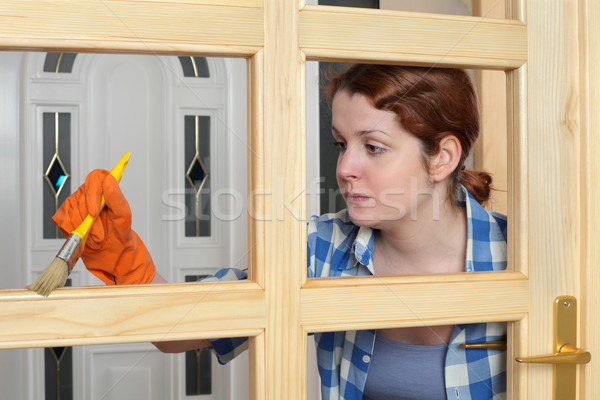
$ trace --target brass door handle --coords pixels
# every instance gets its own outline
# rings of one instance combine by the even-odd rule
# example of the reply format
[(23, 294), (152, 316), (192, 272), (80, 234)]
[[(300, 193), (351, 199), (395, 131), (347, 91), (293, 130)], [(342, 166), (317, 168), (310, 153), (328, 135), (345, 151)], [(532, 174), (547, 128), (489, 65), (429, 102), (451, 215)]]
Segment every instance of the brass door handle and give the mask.
[(591, 360), (591, 355), (590, 353), (579, 348), (568, 344), (563, 344), (560, 348), (558, 352), (550, 355), (527, 357), (517, 357), (516, 361), (523, 363), (554, 364), (588, 364)]
[(577, 299), (572, 296), (561, 296), (554, 299), (554, 319), (553, 323), (554, 335), (554, 354), (528, 357), (517, 357), (516, 361), (523, 363), (544, 364), (553, 364), (553, 400), (572, 399), (576, 399), (577, 375), (577, 364), (585, 364), (590, 362), (592, 354), (577, 347)]

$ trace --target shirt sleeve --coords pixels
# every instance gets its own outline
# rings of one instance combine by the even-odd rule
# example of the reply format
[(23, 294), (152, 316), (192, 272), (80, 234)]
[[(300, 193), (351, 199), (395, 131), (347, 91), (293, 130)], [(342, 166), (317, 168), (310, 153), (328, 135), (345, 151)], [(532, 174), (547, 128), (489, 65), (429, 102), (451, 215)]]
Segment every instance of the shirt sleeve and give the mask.
[[(230, 361), (247, 349), (248, 349), (248, 337), (241, 337), (239, 338), (227, 338), (211, 340), (212, 349), (216, 356), (219, 363), (223, 365)], [(216, 272), (215, 274), (202, 279), (203, 282), (212, 281), (228, 281), (243, 280), (247, 279), (247, 270), (242, 270), (234, 268), (225, 268)]]

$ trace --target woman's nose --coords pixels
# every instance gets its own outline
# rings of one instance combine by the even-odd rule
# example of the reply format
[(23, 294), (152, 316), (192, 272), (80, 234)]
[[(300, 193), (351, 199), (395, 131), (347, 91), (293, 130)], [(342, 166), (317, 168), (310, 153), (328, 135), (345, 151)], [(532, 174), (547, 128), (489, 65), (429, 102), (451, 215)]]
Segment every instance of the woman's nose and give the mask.
[(347, 180), (354, 180), (360, 177), (361, 173), (360, 163), (356, 149), (353, 149), (350, 145), (344, 152), (339, 154), (337, 169), (337, 173), (338, 177)]

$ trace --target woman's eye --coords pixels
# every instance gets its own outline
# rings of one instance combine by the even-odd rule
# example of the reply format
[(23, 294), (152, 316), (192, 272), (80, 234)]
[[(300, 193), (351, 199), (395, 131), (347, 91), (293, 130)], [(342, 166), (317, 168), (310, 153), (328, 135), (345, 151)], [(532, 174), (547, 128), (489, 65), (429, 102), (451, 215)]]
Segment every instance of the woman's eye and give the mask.
[(340, 151), (342, 151), (346, 149), (346, 144), (347, 143), (335, 140), (333, 141), (333, 145), (337, 147)]
[(366, 146), (369, 153), (378, 154), (378, 153), (382, 153), (384, 150), (383, 148), (375, 145), (369, 144), (366, 145)]

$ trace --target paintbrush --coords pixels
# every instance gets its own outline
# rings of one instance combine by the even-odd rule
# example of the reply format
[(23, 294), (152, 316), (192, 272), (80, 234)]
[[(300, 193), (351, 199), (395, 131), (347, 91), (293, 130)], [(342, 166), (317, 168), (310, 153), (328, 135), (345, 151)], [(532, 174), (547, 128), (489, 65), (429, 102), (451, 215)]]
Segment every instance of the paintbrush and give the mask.
[[(40, 277), (32, 284), (26, 287), (28, 289), (34, 291), (43, 296), (47, 297), (54, 289), (64, 286), (68, 276), (83, 252), (87, 238), (92, 226), (100, 212), (104, 207), (106, 202), (103, 195), (97, 217), (92, 217), (89, 213), (84, 220), (69, 236), (55, 258), (44, 271)], [(120, 183), (123, 172), (129, 161), (130, 154), (128, 151), (121, 159), (117, 165), (111, 170), (110, 174)]]

